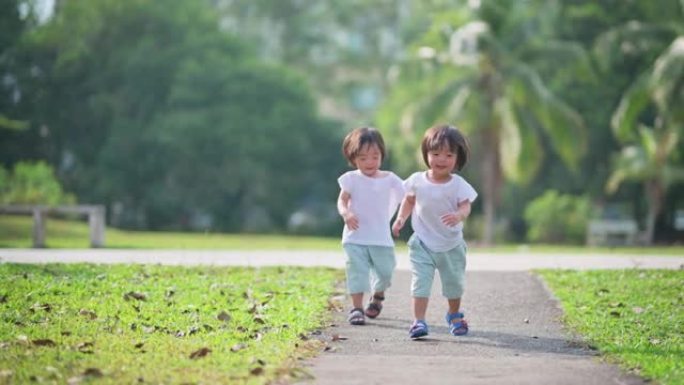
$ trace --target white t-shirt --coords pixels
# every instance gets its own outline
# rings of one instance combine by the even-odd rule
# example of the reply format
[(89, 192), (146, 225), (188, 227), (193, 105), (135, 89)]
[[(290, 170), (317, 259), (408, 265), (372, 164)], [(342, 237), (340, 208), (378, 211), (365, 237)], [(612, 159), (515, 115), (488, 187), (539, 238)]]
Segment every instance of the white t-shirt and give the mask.
[(343, 230), (342, 243), (350, 243), (362, 245), (395, 246), (391, 235), (390, 226), (390, 221), (404, 195), (404, 189), (402, 181), (397, 175), (388, 171), (380, 171), (385, 174), (378, 178), (368, 177), (358, 170), (347, 172), (337, 179), (341, 189), (350, 194), (350, 208), (359, 221), (359, 227), (355, 230), (351, 230), (345, 225)]
[(451, 174), (451, 180), (443, 184), (431, 182), (427, 176), (427, 172), (415, 172), (404, 183), (407, 195), (415, 195), (416, 201), (412, 214), (412, 226), (415, 233), (422, 242), (431, 250), (437, 252), (442, 252), (450, 250), (457, 246), (463, 239), (463, 222), (451, 227), (443, 223), (440, 217), (445, 214), (456, 211), (459, 203), (468, 200), (472, 203), (478, 195), (472, 186), (463, 178), (456, 174)]

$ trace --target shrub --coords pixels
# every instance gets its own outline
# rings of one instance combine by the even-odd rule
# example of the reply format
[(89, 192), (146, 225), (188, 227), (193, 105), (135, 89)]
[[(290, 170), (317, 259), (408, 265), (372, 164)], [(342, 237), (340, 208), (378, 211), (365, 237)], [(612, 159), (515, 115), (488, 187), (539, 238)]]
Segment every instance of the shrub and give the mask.
[(554, 190), (547, 190), (544, 194), (531, 202), (525, 209), (524, 217), (528, 224), (527, 238), (532, 242), (547, 243), (572, 243), (579, 244), (584, 243), (587, 224), (590, 214), (590, 202), (586, 196), (577, 196), (562, 194)]
[(59, 182), (55, 176), (52, 167), (44, 162), (40, 161), (35, 163), (27, 162), (20, 162), (15, 165), (11, 174), (4, 169), (0, 167), (0, 203), (5, 204), (33, 204), (54, 205), (62, 203), (71, 203), (76, 200), (72, 195), (64, 192)]

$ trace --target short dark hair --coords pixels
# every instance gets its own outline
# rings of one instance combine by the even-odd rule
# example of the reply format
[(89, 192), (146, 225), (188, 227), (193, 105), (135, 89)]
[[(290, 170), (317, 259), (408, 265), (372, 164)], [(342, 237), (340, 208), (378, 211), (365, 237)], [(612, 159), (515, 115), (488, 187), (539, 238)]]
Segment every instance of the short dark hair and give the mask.
[(457, 161), (454, 169), (460, 171), (467, 163), (470, 153), (470, 147), (467, 139), (456, 127), (441, 124), (431, 127), (426, 131), (421, 144), (421, 149), (424, 162), (429, 168), (428, 157), (428, 152), (438, 150), (445, 147), (457, 155)]
[(379, 131), (371, 127), (361, 127), (353, 130), (344, 138), (342, 149), (342, 153), (347, 160), (350, 166), (354, 166), (354, 159), (358, 156), (360, 151), (366, 146), (375, 144), (379, 148), (383, 161), (385, 158), (385, 147), (383, 138)]

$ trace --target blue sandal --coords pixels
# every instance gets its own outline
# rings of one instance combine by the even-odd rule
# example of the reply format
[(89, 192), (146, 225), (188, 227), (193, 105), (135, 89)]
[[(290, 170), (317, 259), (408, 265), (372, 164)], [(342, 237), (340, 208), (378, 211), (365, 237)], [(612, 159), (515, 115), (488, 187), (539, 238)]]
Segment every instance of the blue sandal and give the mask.
[(423, 320), (416, 320), (412, 325), (409, 331), (409, 334), (410, 338), (415, 339), (423, 337), (428, 335), (428, 327), (425, 321)]
[(364, 325), (365, 323), (365, 318), (363, 309), (359, 308), (353, 308), (350, 312), (348, 318), (348, 322), (352, 325)]
[[(469, 329), (467, 322), (464, 318), (464, 314), (460, 312), (455, 313), (446, 313), (446, 320), (449, 326), (449, 330), (452, 335), (457, 336), (461, 336), (467, 334)], [(460, 318), (460, 321), (452, 322), (452, 321)]]

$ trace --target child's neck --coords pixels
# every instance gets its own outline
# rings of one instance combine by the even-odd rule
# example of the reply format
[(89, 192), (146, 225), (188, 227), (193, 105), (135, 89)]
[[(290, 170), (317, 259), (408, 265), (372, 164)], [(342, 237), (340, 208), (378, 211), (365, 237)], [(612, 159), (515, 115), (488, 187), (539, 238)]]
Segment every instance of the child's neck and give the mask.
[(365, 176), (371, 178), (378, 178), (382, 176), (381, 170), (377, 169), (379, 170), (375, 170), (372, 174), (368, 174), (360, 170), (358, 171), (360, 172)]
[(427, 175), (429, 180), (433, 182), (434, 183), (445, 183), (451, 180), (451, 174), (436, 175), (433, 170), (428, 170)]

